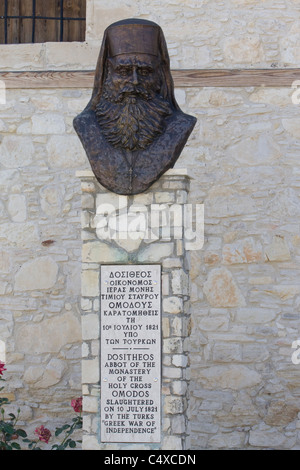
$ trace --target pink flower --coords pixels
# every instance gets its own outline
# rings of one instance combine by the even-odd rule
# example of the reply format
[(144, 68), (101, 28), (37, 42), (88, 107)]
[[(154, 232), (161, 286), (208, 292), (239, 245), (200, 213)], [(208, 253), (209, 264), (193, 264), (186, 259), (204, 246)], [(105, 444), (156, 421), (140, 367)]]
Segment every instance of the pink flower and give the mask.
[(5, 365), (6, 364), (0, 361), (0, 375), (2, 375), (3, 371), (6, 370), (8, 370), (4, 367)]
[(71, 401), (71, 405), (73, 408), (75, 412), (80, 412), (78, 413), (82, 412), (82, 397), (78, 397), (80, 398), (74, 399)]
[(48, 443), (51, 436), (51, 432), (46, 428), (42, 425), (40, 427), (35, 429), (35, 434), (37, 434), (39, 438), (39, 440), (44, 442), (47, 443)]

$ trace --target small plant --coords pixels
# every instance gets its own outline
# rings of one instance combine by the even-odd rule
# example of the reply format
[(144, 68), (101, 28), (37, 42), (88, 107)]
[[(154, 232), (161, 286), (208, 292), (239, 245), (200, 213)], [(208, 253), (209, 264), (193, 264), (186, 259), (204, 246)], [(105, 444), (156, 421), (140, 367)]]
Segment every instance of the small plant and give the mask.
[[(19, 409), (16, 417), (13, 413), (9, 413), (9, 418), (5, 420), (4, 417), (5, 412), (3, 406), (10, 403), (7, 397), (0, 397), (0, 410), (1, 414), (0, 423), (0, 450), (20, 450), (21, 448), (19, 443), (15, 441), (21, 437), (26, 438), (27, 436), (26, 432), (16, 427), (20, 411)], [(4, 363), (0, 361), (0, 381), (3, 382), (5, 381), (2, 376), (4, 371), (6, 370)], [(0, 386), (0, 392), (5, 388)]]
[[(29, 450), (43, 450), (40, 446), (41, 441), (48, 444), (52, 436), (51, 431), (42, 425), (35, 429), (35, 433), (39, 439), (35, 440), (29, 439), (26, 432), (17, 426), (20, 413), (20, 409), (18, 409), (17, 414), (9, 413), (7, 418), (5, 418), (5, 413), (4, 406), (10, 403), (8, 398), (0, 397), (0, 450), (22, 450), (20, 443), (15, 441), (21, 439), (26, 444)], [(71, 401), (71, 405), (74, 411), (80, 415), (73, 418), (71, 424), (66, 424), (55, 429), (54, 437), (62, 436), (62, 441), (58, 444), (53, 444), (50, 450), (64, 450), (68, 448), (74, 449), (80, 441), (76, 441), (71, 437), (74, 431), (82, 428), (82, 419), (81, 415), (82, 411), (82, 397), (80, 397)], [(2, 376), (4, 371), (7, 370), (4, 363), (0, 361), (0, 381), (5, 382), (5, 380)], [(0, 393), (4, 388), (5, 387), (0, 387)]]

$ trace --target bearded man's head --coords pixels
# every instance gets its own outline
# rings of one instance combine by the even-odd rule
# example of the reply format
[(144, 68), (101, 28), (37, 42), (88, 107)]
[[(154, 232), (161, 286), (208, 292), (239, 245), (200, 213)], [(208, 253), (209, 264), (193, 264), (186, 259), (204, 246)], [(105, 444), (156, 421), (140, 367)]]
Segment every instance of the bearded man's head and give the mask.
[[(98, 122), (107, 141), (115, 147), (127, 149), (132, 151), (147, 148), (165, 129), (165, 119), (178, 107), (173, 94), (173, 84), (169, 69), (169, 58), (160, 27), (154, 23), (144, 20), (128, 20), (116, 23), (108, 28), (105, 37), (105, 45), (102, 49), (102, 59), (100, 64), (103, 69), (102, 74), (101, 88), (93, 99), (95, 112)], [(166, 81), (166, 67), (169, 75)]]

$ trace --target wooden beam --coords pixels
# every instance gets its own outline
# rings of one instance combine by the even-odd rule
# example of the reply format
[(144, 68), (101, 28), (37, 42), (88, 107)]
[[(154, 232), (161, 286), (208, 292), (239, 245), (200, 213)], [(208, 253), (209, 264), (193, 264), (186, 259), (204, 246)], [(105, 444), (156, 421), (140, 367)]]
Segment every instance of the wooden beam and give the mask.
[(175, 70), (171, 72), (176, 86), (189, 87), (244, 87), (255, 86), (278, 87), (290, 87), (295, 80), (300, 80), (300, 69), (221, 69), (208, 69), (204, 70)]
[[(300, 79), (300, 69), (290, 69), (208, 69), (172, 70), (172, 74), (174, 81), (176, 87), (247, 87), (251, 86), (280, 87), (291, 87), (293, 82)], [(94, 79), (94, 71), (28, 71), (24, 72), (0, 72), (0, 80), (3, 80), (7, 89), (24, 89), (53, 88), (92, 88)]]
[(25, 72), (4, 72), (0, 73), (0, 80), (4, 81), (5, 85), (7, 89), (24, 89), (55, 88), (89, 88), (93, 86), (94, 71), (48, 71), (44, 72), (34, 71), (27, 71)]

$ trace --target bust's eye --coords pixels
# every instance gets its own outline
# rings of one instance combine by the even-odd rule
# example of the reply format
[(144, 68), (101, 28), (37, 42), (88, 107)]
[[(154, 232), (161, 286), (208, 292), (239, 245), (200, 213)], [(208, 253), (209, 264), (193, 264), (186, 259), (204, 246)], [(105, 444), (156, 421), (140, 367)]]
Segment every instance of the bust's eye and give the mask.
[(150, 68), (143, 68), (145, 67), (138, 69), (139, 76), (140, 75), (146, 77), (150, 75), (152, 71)]
[(129, 75), (130, 71), (130, 69), (129, 68), (121, 67), (123, 68), (118, 68), (117, 71), (118, 74), (123, 77), (127, 77)]

